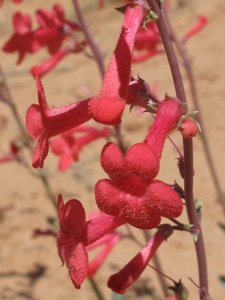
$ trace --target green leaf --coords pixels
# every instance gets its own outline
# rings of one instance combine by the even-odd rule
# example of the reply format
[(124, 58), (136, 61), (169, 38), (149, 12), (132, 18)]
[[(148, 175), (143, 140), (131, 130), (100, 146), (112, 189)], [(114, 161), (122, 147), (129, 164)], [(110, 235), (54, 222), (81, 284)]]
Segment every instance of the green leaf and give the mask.
[(157, 3), (160, 9), (162, 9), (164, 2), (164, 0), (156, 0)]
[(115, 293), (112, 293), (112, 295), (111, 300), (128, 300), (128, 298), (124, 295), (119, 294)]
[(220, 222), (218, 222), (219, 227), (225, 232), (225, 224)]
[(220, 277), (219, 275), (219, 279), (221, 284), (225, 289), (225, 276), (221, 275)]
[(54, 227), (55, 228), (59, 229), (58, 228), (58, 220), (56, 218), (52, 217), (48, 217), (47, 219), (47, 223)]
[(202, 197), (197, 197), (199, 198), (195, 198), (194, 201), (196, 210), (200, 217), (201, 219), (202, 207)]
[(198, 238), (198, 233), (197, 232), (195, 233), (191, 233), (192, 236), (195, 242), (197, 242)]
[(188, 230), (189, 229), (194, 226), (191, 224), (182, 224), (183, 228)]
[(149, 12), (146, 17), (144, 21), (143, 22), (142, 26), (144, 29), (148, 29), (146, 27), (146, 23), (148, 23), (150, 21), (154, 21), (158, 20), (158, 16), (152, 11), (149, 11)]

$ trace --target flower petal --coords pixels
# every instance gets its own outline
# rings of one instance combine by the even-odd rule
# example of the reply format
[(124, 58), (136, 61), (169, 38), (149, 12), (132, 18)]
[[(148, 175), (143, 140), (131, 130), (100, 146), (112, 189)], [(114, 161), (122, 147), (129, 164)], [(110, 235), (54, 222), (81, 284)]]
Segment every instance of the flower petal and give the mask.
[(122, 153), (118, 146), (115, 144), (110, 142), (106, 144), (102, 150), (101, 157), (101, 165), (104, 171), (113, 179), (113, 178), (117, 178), (121, 176), (123, 177), (124, 171), (124, 158)]
[(32, 25), (30, 16), (27, 14), (22, 15), (20, 12), (16, 12), (13, 17), (13, 25), (16, 32), (22, 35), (27, 33), (27, 32), (31, 31), (31, 29)]
[(61, 230), (70, 232), (70, 233), (75, 239), (79, 240), (83, 232), (86, 221), (86, 216), (85, 211), (80, 201), (79, 201), (75, 199), (71, 199), (64, 205), (62, 213), (62, 220), (60, 226)]
[(182, 203), (181, 198), (178, 193), (167, 184), (163, 182), (156, 180), (149, 185), (147, 189), (147, 193), (148, 195), (145, 202), (148, 207), (152, 209), (157, 213), (160, 213), (161, 217), (172, 218), (178, 217), (182, 213), (183, 207)]
[(142, 250), (122, 269), (117, 273), (111, 276), (108, 281), (108, 285), (114, 292), (118, 293), (123, 294), (129, 286), (133, 284), (138, 278), (144, 270), (151, 259), (160, 245), (165, 240), (172, 234), (173, 230), (171, 226), (167, 224), (163, 224), (165, 225), (160, 226), (158, 230), (154, 236), (150, 240)]
[(149, 146), (143, 143), (139, 143), (134, 145), (130, 147), (125, 156), (125, 160), (126, 172), (130, 173), (131, 174), (139, 176), (143, 179), (149, 181), (153, 180), (156, 176), (158, 174), (159, 168), (159, 159), (157, 158), (155, 153), (153, 149)]
[(86, 277), (88, 272), (88, 257), (87, 252), (85, 248), (82, 243), (79, 243), (74, 249), (74, 250), (71, 257), (69, 259), (66, 264), (69, 271), (69, 274), (73, 283), (78, 290), (81, 286), (81, 285)]

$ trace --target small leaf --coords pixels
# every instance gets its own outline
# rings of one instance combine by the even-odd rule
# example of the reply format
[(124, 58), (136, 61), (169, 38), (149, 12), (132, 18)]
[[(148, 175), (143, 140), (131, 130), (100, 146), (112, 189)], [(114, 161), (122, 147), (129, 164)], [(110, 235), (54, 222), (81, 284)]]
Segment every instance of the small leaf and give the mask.
[(194, 226), (191, 224), (182, 224), (183, 228), (185, 229), (189, 229)]
[(220, 222), (218, 222), (219, 227), (225, 232), (225, 224)]
[(194, 199), (195, 207), (196, 210), (200, 217), (201, 217), (202, 207), (202, 197), (199, 197)]
[(164, 0), (158, 0), (156, 1), (160, 9), (162, 9), (164, 2)]
[(198, 238), (198, 232), (194, 232), (196, 233), (191, 233), (192, 236), (195, 242), (197, 242)]
[(151, 112), (152, 113), (156, 113), (158, 107), (157, 103), (153, 102), (155, 101), (149, 100), (146, 105), (147, 107), (147, 111)]
[(128, 299), (125, 295), (114, 293), (112, 293), (112, 295), (111, 300), (128, 300)]
[(155, 21), (158, 20), (158, 16), (152, 11), (149, 11), (149, 12), (146, 17), (144, 21), (143, 22), (142, 27), (147, 30), (146, 26), (146, 22), (147, 23), (151, 21)]
[(199, 111), (192, 111), (188, 112), (185, 116), (186, 117), (191, 118), (195, 116), (198, 112)]
[(225, 276), (221, 275), (220, 277), (219, 275), (219, 279), (221, 284), (225, 289)]
[(127, 4), (121, 7), (115, 7), (115, 11), (116, 10), (121, 13), (124, 14), (126, 10), (129, 5), (130, 4)]
[(58, 228), (58, 222), (56, 218), (52, 217), (48, 217), (47, 219), (47, 223), (51, 225), (52, 226), (54, 227), (52, 228)]

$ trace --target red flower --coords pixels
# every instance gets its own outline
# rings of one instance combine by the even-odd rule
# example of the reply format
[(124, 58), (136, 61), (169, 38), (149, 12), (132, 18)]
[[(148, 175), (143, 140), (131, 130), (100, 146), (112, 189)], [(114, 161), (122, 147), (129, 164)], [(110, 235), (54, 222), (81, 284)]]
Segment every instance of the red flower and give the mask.
[(145, 18), (146, 10), (144, 7), (144, 3), (142, 0), (137, 3), (127, 4), (122, 30), (115, 50), (105, 75), (101, 90), (99, 95), (91, 100), (90, 105), (90, 109), (94, 119), (101, 123), (111, 125), (118, 125), (121, 121), (121, 115), (124, 109), (128, 95), (129, 86), (131, 69), (131, 63), (135, 37), (140, 26)]
[(5, 156), (1, 158), (0, 159), (0, 163), (3, 163), (13, 161), (15, 160), (20, 161), (19, 153), (20, 149), (20, 145), (19, 144), (15, 142), (11, 142), (10, 147), (9, 153)]
[(21, 63), (26, 53), (34, 53), (38, 51), (41, 46), (40, 42), (37, 38), (35, 34), (36, 33), (32, 31), (32, 25), (30, 16), (28, 14), (24, 14), (24, 15), (19, 12), (18, 12), (14, 14), (13, 19), (13, 26), (15, 30), (15, 32), (8, 42), (4, 45), (2, 49), (6, 52), (11, 53), (18, 51), (19, 53), (19, 57), (17, 63), (17, 65)]
[[(160, 53), (162, 53), (165, 51), (160, 47), (161, 43), (161, 38), (156, 24), (155, 21), (151, 21), (146, 24), (146, 29), (145, 29), (141, 27), (136, 36), (135, 41), (134, 47), (137, 53), (138, 52), (142, 51), (141, 52), (140, 54), (134, 54), (132, 60), (132, 62), (136, 63), (141, 62), (154, 56)], [(200, 16), (198, 22), (183, 35), (182, 41), (185, 42), (190, 38), (195, 35), (201, 30), (204, 28), (208, 21), (206, 17), (204, 16)], [(169, 7), (165, 7), (166, 10)]]
[(42, 44), (47, 46), (50, 54), (53, 54), (57, 52), (60, 48), (62, 44), (66, 37), (66, 31), (67, 27), (71, 30), (79, 30), (79, 26), (75, 23), (73, 23), (65, 19), (63, 7), (59, 4), (58, 4), (53, 7), (52, 11), (49, 11), (45, 9), (39, 9), (36, 13), (36, 19), (40, 26), (38, 30), (38, 34), (40, 41), (41, 39)]
[[(69, 131), (65, 132), (59, 137), (55, 138), (51, 143), (51, 149), (54, 154), (60, 156), (59, 165), (59, 171), (63, 171), (69, 168), (73, 161), (78, 161), (80, 152), (83, 147), (96, 139), (107, 136), (111, 133), (110, 129), (105, 127), (102, 130), (96, 129), (91, 126), (81, 126), (76, 128)], [(74, 134), (79, 132), (86, 132), (85, 136), (75, 138)]]
[[(23, 1), (21, 0), (12, 0), (14, 4), (15, 2), (15, 4), (19, 4)], [(3, 0), (0, 0), (0, 7), (3, 3)]]
[(138, 278), (142, 273), (157, 250), (164, 240), (166, 240), (173, 233), (173, 229), (169, 224), (161, 225), (156, 233), (150, 240), (142, 250), (122, 269), (118, 273), (111, 275), (108, 281), (108, 287), (112, 289), (115, 293), (123, 294), (129, 286), (131, 286)]
[[(45, 98), (44, 90), (40, 79), (38, 75), (35, 75), (36, 79), (39, 105), (33, 103), (29, 108), (26, 117), (26, 124), (28, 132), (33, 139), (38, 140), (34, 153), (32, 164), (34, 168), (40, 167), (42, 168), (44, 164), (44, 160), (48, 154), (49, 144), (49, 138), (74, 128), (86, 122), (92, 118), (89, 106), (90, 99), (83, 100), (75, 103), (57, 108), (49, 108)], [(132, 79), (129, 86), (127, 104), (137, 104), (144, 106), (148, 100), (148, 84), (142, 80), (136, 80)]]
[(33, 160), (32, 164), (34, 168), (40, 167), (42, 168), (49, 149), (49, 144), (48, 140), (52, 137), (82, 124), (91, 119), (91, 116), (88, 109), (88, 106), (90, 99), (88, 99), (65, 106), (57, 108), (49, 108), (45, 98), (44, 90), (40, 78), (36, 75), (36, 80), (38, 92), (38, 97), (39, 105), (35, 104), (31, 105), (27, 112), (26, 119), (26, 123), (27, 129), (32, 138), (38, 140), (34, 153)]
[(32, 30), (32, 25), (30, 16), (27, 14), (22, 15), (22, 14), (18, 12), (14, 14), (13, 19), (13, 24), (15, 32), (8, 42), (3, 46), (3, 51), (10, 53), (18, 51), (19, 53), (19, 58), (17, 64), (21, 63), (26, 53), (34, 53), (38, 51), (40, 47), (47, 46), (49, 51), (52, 55), (59, 51), (62, 44), (66, 37), (70, 34), (69, 31), (75, 30), (79, 30), (79, 26), (75, 23), (73, 23), (65, 19), (63, 7), (59, 3), (52, 8), (54, 9), (50, 12), (44, 9), (41, 9), (36, 12), (36, 18), (40, 26), (37, 30)]
[(142, 53), (137, 55), (137, 54), (133, 56), (132, 61), (136, 63), (139, 62), (143, 61), (161, 52), (161, 51), (158, 46), (161, 44), (161, 39), (156, 23), (153, 21), (151, 21), (146, 24), (146, 29), (142, 28), (139, 30), (136, 37), (134, 46), (135, 50), (140, 51), (145, 51)]
[(124, 157), (118, 146), (112, 143), (106, 144), (102, 151), (101, 158), (101, 164), (103, 169), (109, 175), (110, 179), (104, 179), (97, 182), (95, 189), (96, 202), (100, 210), (108, 214), (116, 216), (122, 216), (133, 226), (143, 229), (148, 229), (156, 227), (160, 223), (161, 217), (174, 218), (179, 216), (182, 211), (182, 204), (180, 196), (168, 185), (158, 180), (154, 180), (159, 170), (159, 163), (164, 142), (167, 134), (169, 133), (181, 116), (181, 107), (180, 102), (176, 99), (165, 99), (160, 103), (155, 120), (144, 142), (131, 146)]
[(99, 268), (102, 265), (106, 258), (117, 243), (118, 243), (122, 236), (121, 234), (116, 232), (111, 232), (113, 233), (109, 233), (94, 243), (87, 247), (87, 249), (88, 251), (99, 246), (105, 245), (103, 249), (99, 252), (92, 262), (91, 261), (88, 265), (88, 272), (87, 276), (89, 277), (93, 277), (96, 273)]
[(80, 43), (73, 43), (73, 45), (69, 45), (65, 48), (55, 53), (48, 59), (46, 61), (39, 65), (34, 66), (31, 68), (31, 72), (34, 76), (37, 75), (40, 77), (41, 77), (47, 73), (51, 70), (66, 56), (71, 53), (77, 53), (81, 52), (86, 44), (87, 43), (84, 42)]
[(208, 21), (208, 20), (205, 15), (204, 17), (203, 15), (201, 16), (199, 16), (199, 18), (197, 22), (193, 27), (189, 29), (187, 33), (184, 35), (183, 40), (183, 41), (187, 41), (190, 38), (195, 35), (204, 28)]
[(63, 264), (65, 263), (68, 269), (72, 281), (75, 287), (79, 289), (81, 285), (88, 273), (88, 256), (86, 247), (101, 238), (106, 234), (126, 222), (123, 218), (108, 216), (103, 214), (96, 218), (86, 222), (86, 215), (83, 206), (78, 200), (75, 199), (69, 200), (65, 205), (61, 195), (59, 195), (58, 204), (58, 209), (59, 231), (57, 238), (57, 242), (58, 252)]
[(62, 50), (57, 52), (53, 55), (47, 60), (40, 65), (33, 66), (31, 69), (31, 72), (34, 76), (37, 75), (40, 77), (41, 77), (44, 75), (56, 66), (64, 57), (70, 53), (69, 49), (67, 48), (66, 48)]

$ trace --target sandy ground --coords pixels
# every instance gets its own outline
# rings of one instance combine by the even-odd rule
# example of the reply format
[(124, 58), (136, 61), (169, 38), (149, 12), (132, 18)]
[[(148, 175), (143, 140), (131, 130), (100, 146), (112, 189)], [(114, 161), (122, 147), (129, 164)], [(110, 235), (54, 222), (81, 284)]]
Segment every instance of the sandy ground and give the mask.
[[(46, 219), (56, 217), (56, 213), (41, 183), (27, 168), (15, 162), (0, 165), (0, 189), (1, 193), (0, 212), (0, 299), (30, 300), (95, 299), (88, 281), (86, 280), (80, 291), (75, 290), (67, 274), (66, 268), (61, 266), (53, 237), (42, 237), (31, 239), (33, 230), (51, 228)], [(225, 2), (217, 0), (194, 1), (188, 0), (182, 7), (172, 6), (170, 16), (176, 29), (181, 35), (194, 23), (198, 14), (205, 14), (209, 20), (208, 26), (197, 36), (187, 43), (187, 49), (192, 59), (204, 125), (220, 182), (223, 187), (225, 163), (224, 150), (225, 145), (224, 134), (225, 130), (224, 111), (225, 86), (224, 82), (225, 62), (224, 57), (225, 41), (223, 37)], [(217, 196), (206, 161), (200, 138), (194, 139), (195, 183), (194, 191), (195, 197), (202, 197), (203, 207), (202, 225), (205, 242), (208, 264), (210, 292), (214, 300), (225, 300), (225, 290), (219, 283), (218, 276), (225, 273), (224, 251), (225, 247), (225, 235), (218, 226), (218, 221), (224, 222), (223, 209), (217, 200)], [(63, 105), (96, 94), (100, 88), (101, 80), (95, 62), (81, 54), (67, 57), (51, 74), (44, 77), (43, 81), (48, 101), (52, 106)], [(101, 140), (91, 145), (83, 151), (80, 162), (66, 173), (58, 173), (57, 168), (57, 158), (50, 154), (47, 159), (44, 172), (48, 177), (52, 189), (55, 195), (62, 193), (65, 199), (79, 198), (88, 212), (96, 208), (93, 193), (94, 183), (104, 175), (98, 163), (99, 151), (105, 142)], [(165, 273), (176, 280), (181, 278), (189, 290), (191, 300), (198, 299), (197, 288), (188, 280), (189, 276), (197, 283), (198, 279), (193, 239), (186, 234), (176, 233), (159, 250), (159, 257), (163, 264)], [(35, 82), (29, 72), (31, 66), (41, 62), (49, 56), (44, 50), (34, 56), (28, 56), (20, 66), (15, 66), (17, 57), (0, 52), (1, 65), (6, 74), (9, 87), (22, 119), (24, 120), (27, 108), (37, 101)], [(82, 1), (86, 19), (102, 50), (106, 55), (106, 64), (110, 57), (119, 34), (122, 17), (113, 9), (114, 1), (108, 2), (102, 10), (96, 10), (96, 1)], [(162, 98), (166, 91), (170, 95), (175, 94), (165, 56), (159, 56), (147, 62), (133, 66), (133, 75), (139, 74), (151, 85), (159, 81), (158, 95)], [(139, 249), (130, 241), (125, 240), (116, 247), (96, 276), (106, 300), (111, 298), (111, 293), (106, 287), (107, 278), (126, 263)], [(25, 1), (21, 6), (16, 6), (6, 1), (0, 13), (0, 29), (1, 45), (6, 41), (12, 31), (10, 17), (13, 11), (20, 9), (26, 13), (43, 6), (50, 8), (55, 1), (35, 1)], [(19, 130), (9, 108), (0, 102), (0, 157), (7, 153), (9, 142), (21, 137)], [(131, 115), (127, 111), (124, 116), (125, 121), (122, 130), (126, 144), (143, 140), (151, 121), (148, 115), (137, 119), (134, 110)], [(182, 185), (176, 166), (176, 152), (168, 141), (163, 156), (159, 178), (167, 182), (177, 179)], [(144, 283), (151, 289), (158, 286), (156, 274), (152, 269), (146, 269), (142, 279), (135, 286), (140, 290)], [(65, 0), (67, 16), (72, 19), (74, 14), (71, 2)], [(149, 295), (135, 296), (134, 290), (127, 293), (135, 299), (152, 299)], [(179, 147), (183, 147), (179, 136), (175, 135), (174, 139)], [(189, 87), (184, 73), (184, 79), (189, 99)], [(29, 153), (24, 153), (25, 157), (30, 165), (31, 160)], [(187, 219), (184, 212), (180, 220), (185, 222)], [(141, 236), (141, 232), (135, 229), (135, 234)], [(190, 99), (190, 111), (193, 106)]]

